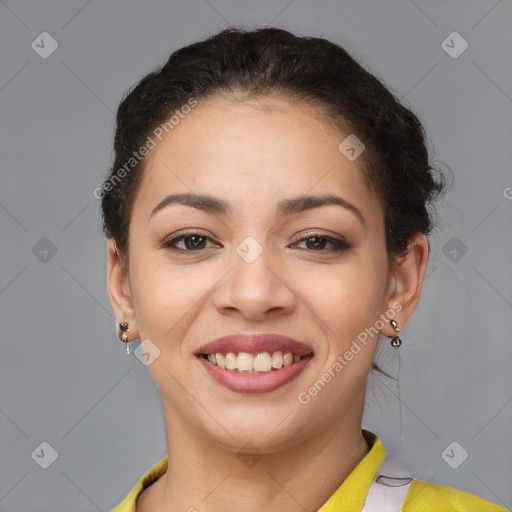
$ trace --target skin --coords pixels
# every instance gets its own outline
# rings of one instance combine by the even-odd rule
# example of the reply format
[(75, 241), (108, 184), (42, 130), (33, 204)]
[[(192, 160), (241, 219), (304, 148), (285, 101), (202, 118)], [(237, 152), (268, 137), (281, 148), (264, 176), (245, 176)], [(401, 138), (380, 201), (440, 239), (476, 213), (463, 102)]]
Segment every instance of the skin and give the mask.
[[(129, 265), (119, 261), (114, 240), (108, 242), (108, 291), (117, 322), (127, 320), (130, 327), (129, 340), (149, 338), (161, 351), (149, 368), (160, 389), (166, 428), (169, 462), (167, 473), (140, 495), (136, 512), (184, 511), (194, 507), (200, 511), (273, 511), (318, 510), (370, 450), (361, 431), (366, 382), (379, 338), (370, 338), (366, 346), (305, 406), (296, 397), (308, 389), (351, 345), (353, 340), (395, 304), (402, 308), (394, 318), (402, 330), (419, 301), (428, 260), (428, 241), (422, 233), (411, 239), (408, 254), (389, 271), (385, 247), (383, 206), (364, 184), (360, 159), (350, 162), (337, 148), (346, 136), (321, 119), (313, 108), (275, 96), (241, 101), (223, 97), (202, 101), (162, 140), (146, 159), (145, 173), (133, 207), (129, 233)], [(212, 380), (194, 354), (202, 345), (224, 335), (243, 332), (272, 332), (292, 337), (311, 346), (316, 357), (296, 379), (271, 393), (251, 395), (232, 392)], [(336, 194), (353, 204), (362, 212), (366, 226), (349, 210), (334, 204), (287, 216), (274, 215), (278, 200), (305, 195)], [(207, 213), (186, 205), (170, 205), (150, 218), (151, 211), (169, 193), (209, 194), (230, 202), (232, 213), (225, 215)], [(197, 250), (193, 244), (177, 243), (182, 252), (164, 248), (159, 243), (185, 228), (210, 237)], [(249, 235), (261, 245), (263, 253), (250, 265), (240, 257), (235, 248)], [(311, 243), (312, 231), (320, 231), (319, 236), (344, 237), (352, 248), (335, 251), (329, 242), (319, 248)], [(236, 455), (248, 442), (256, 446), (261, 457), (249, 468)], [(397, 334), (387, 320), (380, 331), (385, 337)]]

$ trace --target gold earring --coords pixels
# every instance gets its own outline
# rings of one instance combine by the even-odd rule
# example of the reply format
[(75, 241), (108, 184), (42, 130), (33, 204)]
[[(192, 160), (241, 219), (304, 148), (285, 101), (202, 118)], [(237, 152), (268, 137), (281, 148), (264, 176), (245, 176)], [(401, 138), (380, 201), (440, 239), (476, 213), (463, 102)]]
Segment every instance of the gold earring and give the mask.
[[(393, 337), (392, 336), (391, 344), (393, 347), (398, 349), (402, 343), (401, 338), (397, 335)], [(394, 320), (390, 320), (390, 323), (393, 328), (399, 333), (400, 329), (398, 326), (397, 322)]]
[(121, 337), (120, 336), (121, 341), (125, 342), (126, 344), (126, 355), (128, 356), (130, 353), (130, 351), (128, 343), (128, 333), (130, 330), (128, 326), (128, 322), (127, 321), (123, 321), (119, 324), (119, 328), (122, 332), (123, 330)]

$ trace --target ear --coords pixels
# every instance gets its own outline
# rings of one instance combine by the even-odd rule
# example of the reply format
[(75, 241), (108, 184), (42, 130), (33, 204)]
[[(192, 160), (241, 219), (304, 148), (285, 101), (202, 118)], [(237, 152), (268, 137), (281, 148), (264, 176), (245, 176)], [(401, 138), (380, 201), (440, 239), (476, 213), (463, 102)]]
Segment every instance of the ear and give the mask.
[[(416, 308), (421, 296), (422, 287), (428, 265), (429, 253), (429, 243), (427, 237), (422, 233), (418, 233), (410, 240), (406, 255), (396, 263), (390, 281), (386, 305), (388, 309), (395, 309), (397, 312), (394, 318), (398, 324), (397, 326), (401, 331)], [(399, 333), (388, 323), (382, 330), (382, 334), (386, 336), (394, 336)], [(402, 306), (399, 312), (397, 305)]]
[(122, 332), (119, 328), (119, 323), (126, 320), (129, 324), (128, 341), (133, 341), (139, 337), (135, 315), (128, 272), (121, 260), (119, 251), (113, 238), (109, 238), (107, 248), (107, 285), (111, 306), (116, 318), (116, 327), (119, 338)]

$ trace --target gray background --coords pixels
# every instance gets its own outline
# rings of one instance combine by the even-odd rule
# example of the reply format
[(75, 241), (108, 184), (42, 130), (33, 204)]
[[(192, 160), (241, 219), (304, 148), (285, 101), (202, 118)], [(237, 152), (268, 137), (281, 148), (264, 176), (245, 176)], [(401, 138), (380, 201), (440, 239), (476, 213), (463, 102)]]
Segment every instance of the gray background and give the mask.
[[(340, 43), (387, 84), (425, 123), (433, 159), (443, 162), (453, 170), (455, 183), (439, 209), (440, 229), (432, 238), (432, 253), (421, 304), (402, 334), (404, 343), (397, 354), (383, 338), (380, 363), (396, 373), (400, 361), (400, 386), (388, 379), (371, 376), (363, 425), (379, 435), (390, 453), (407, 465), (414, 477), (465, 490), (511, 508), (512, 340), (512, 238), (510, 224), (512, 209), (512, 4), (509, 0), (437, 1), (225, 1), (44, 1), (0, 0), (0, 138), (1, 162), (0, 211), (1, 238), (0, 293), (1, 350), (0, 365), (0, 511), (107, 511), (119, 502), (145, 471), (167, 453), (159, 392), (147, 369), (133, 354), (127, 358), (117, 333), (106, 290), (106, 249), (100, 226), (99, 201), (92, 196), (111, 163), (114, 114), (120, 99), (130, 86), (167, 59), (170, 52), (233, 24), (250, 28), (273, 24), (301, 35), (318, 35)], [(456, 30), (470, 45), (458, 58), (451, 58), (440, 43)], [(30, 45), (45, 30), (58, 42), (58, 49), (44, 60)], [(452, 463), (466, 450), (470, 456), (455, 470), (440, 455), (454, 441), (460, 444), (450, 454)], [(52, 452), (41, 442), (47, 442), (59, 455), (47, 470), (38, 464)], [(448, 44), (461, 49), (460, 41)]]

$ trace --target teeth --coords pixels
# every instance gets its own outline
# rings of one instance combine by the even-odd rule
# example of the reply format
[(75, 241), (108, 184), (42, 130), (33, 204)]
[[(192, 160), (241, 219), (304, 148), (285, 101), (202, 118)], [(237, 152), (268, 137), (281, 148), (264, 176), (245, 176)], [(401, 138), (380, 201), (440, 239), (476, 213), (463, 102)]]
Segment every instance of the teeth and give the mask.
[(272, 371), (272, 369), (279, 369), (284, 366), (288, 366), (301, 360), (302, 356), (288, 352), (284, 353), (280, 351), (277, 351), (272, 353), (266, 352), (255, 354), (245, 352), (233, 353), (235, 352), (208, 354), (207, 359), (213, 364), (225, 369), (242, 373), (264, 373)]
[(238, 355), (237, 360), (237, 367), (240, 373), (241, 372), (251, 372), (254, 368), (254, 364), (252, 355), (248, 353), (242, 352), (241, 351)]
[(282, 367), (283, 365), (283, 355), (281, 351), (277, 351), (272, 354), (272, 367), (278, 369)]
[(284, 355), (283, 361), (283, 365), (286, 366), (291, 365), (293, 361), (293, 357), (292, 353), (288, 352)]
[(267, 372), (271, 370), (272, 366), (272, 359), (269, 353), (266, 352), (262, 353), (258, 353), (254, 359), (254, 370), (261, 372)]
[[(225, 357), (221, 354), (219, 353), (215, 354), (215, 355), (217, 363), (216, 363), (219, 367), (223, 368), (227, 368), (226, 367)], [(212, 362), (214, 365), (213, 361), (209, 361)]]
[(228, 370), (232, 370), (237, 369), (237, 359), (236, 355), (232, 352), (230, 352), (226, 354), (226, 369)]

